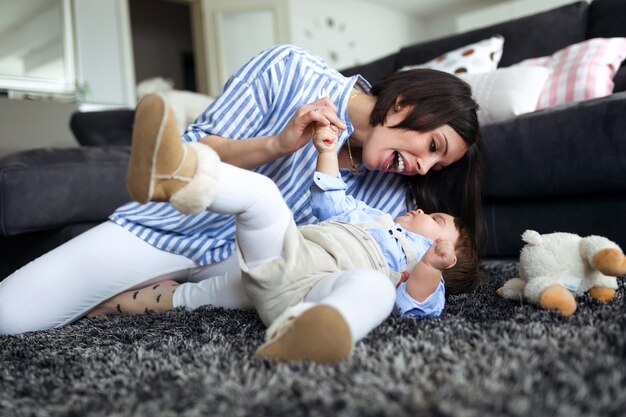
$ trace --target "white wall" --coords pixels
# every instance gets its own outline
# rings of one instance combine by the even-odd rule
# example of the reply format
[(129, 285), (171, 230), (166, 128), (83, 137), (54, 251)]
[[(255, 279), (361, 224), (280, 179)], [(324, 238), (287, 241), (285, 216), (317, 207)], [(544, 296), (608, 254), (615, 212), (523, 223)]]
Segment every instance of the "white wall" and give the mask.
[(398, 51), (401, 46), (415, 42), (419, 31), (412, 16), (380, 6), (353, 0), (201, 0), (204, 52), (204, 60), (209, 94), (216, 95), (231, 74), (254, 55), (264, 49), (278, 43), (289, 43), (309, 49), (323, 58), (333, 67), (340, 69), (367, 62)]
[(237, 69), (260, 51), (278, 43), (286, 43), (290, 41), (287, 10), (289, 0), (197, 0), (199, 4), (195, 8), (201, 19), (194, 20), (201, 28), (196, 34), (196, 43), (201, 49), (203, 62), (196, 67), (204, 67), (207, 71), (198, 73), (199, 85), (206, 85), (208, 89), (208, 94), (213, 96), (217, 95), (230, 75)]
[[(276, 16), (272, 9), (263, 9), (246, 11), (235, 13), (224, 13), (221, 19), (222, 35), (223, 39), (228, 40), (229, 47), (223, 49), (223, 72), (222, 77), (225, 79), (235, 72), (245, 63), (258, 53), (272, 45), (279, 42), (274, 31)], [(254, 30), (254, 28), (261, 28), (261, 30)], [(243, 28), (249, 28), (247, 31)]]
[(474, 1), (467, 1), (461, 2), (453, 8), (447, 9), (445, 13), (425, 16), (418, 18), (420, 28), (422, 29), (421, 36), (418, 41), (423, 41), (435, 39), (447, 36), (451, 34), (462, 32), (457, 25), (457, 21), (459, 17), (484, 8), (488, 8), (497, 4), (502, 4), (502, 0), (476, 0)]
[(377, 5), (351, 0), (317, 0), (313, 1), (289, 0), (289, 23), (292, 43), (309, 49), (319, 55), (336, 68), (344, 68), (373, 60), (398, 51), (401, 46), (409, 44), (420, 38), (421, 30), (412, 16)]
[(127, 0), (73, 0), (74, 19), (76, 43), (77, 79), (79, 85), (85, 87), (83, 101), (90, 105), (110, 107), (134, 107), (136, 102), (135, 95), (135, 81), (129, 13)]
[[(133, 107), (135, 103), (134, 86), (134, 71), (127, 10), (127, 0), (73, 0), (75, 16), (75, 31), (77, 52), (78, 80), (88, 83), (90, 90), (86, 100), (89, 106), (80, 106), (84, 109), (104, 107)], [(78, 104), (41, 100), (27, 100), (0, 98), (0, 155), (28, 149), (46, 147), (72, 147), (78, 145), (69, 129), (69, 120), (72, 113), (78, 109)]]
[[(378, 58), (394, 52), (404, 45), (463, 31), (570, 3), (575, 0), (518, 0), (494, 5), (498, 0), (484, 0), (482, 10), (475, 10), (477, 3), (472, 1), (472, 11), (460, 6), (452, 12), (422, 19), (381, 6), (350, 0), (244, 0), (248, 5), (263, 3), (288, 6), (286, 37), (280, 31), (275, 39), (291, 42), (313, 50), (339, 69)], [(77, 12), (78, 46), (83, 58), (89, 53), (96, 59), (89, 64), (90, 68), (111, 78), (102, 82), (94, 82), (92, 102), (119, 106), (120, 102), (130, 106), (134, 105), (134, 69), (128, 60), (132, 58), (131, 43), (123, 41), (129, 34), (127, 10), (127, 0), (73, 0)], [(68, 128), (69, 118), (78, 105), (74, 104), (0, 98), (0, 155), (19, 150), (50, 146), (77, 146)], [(87, 67), (85, 63), (79, 76), (85, 77)], [(208, 3), (217, 3), (219, 0), (203, 0)], [(230, 5), (234, 0), (221, 0)], [(205, 64), (210, 66), (211, 60), (207, 59)], [(95, 43), (88, 45), (89, 38)], [(256, 28), (249, 28), (251, 34)]]

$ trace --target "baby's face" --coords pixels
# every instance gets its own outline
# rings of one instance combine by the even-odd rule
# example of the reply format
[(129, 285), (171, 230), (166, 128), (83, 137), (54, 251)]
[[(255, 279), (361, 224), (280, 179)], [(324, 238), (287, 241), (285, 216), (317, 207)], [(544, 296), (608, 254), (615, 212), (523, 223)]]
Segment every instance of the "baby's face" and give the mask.
[(448, 214), (444, 213), (425, 214), (422, 209), (417, 210), (412, 210), (395, 219), (398, 224), (407, 230), (421, 235), (434, 241), (441, 240), (448, 240), (455, 244), (460, 236), (454, 224), (454, 218)]

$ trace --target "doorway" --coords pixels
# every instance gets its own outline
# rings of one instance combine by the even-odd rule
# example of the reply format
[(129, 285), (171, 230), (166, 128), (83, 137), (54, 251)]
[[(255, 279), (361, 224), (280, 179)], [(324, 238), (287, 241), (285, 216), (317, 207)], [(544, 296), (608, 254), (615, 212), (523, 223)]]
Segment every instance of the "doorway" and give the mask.
[(129, 5), (136, 83), (140, 82), (150, 78), (161, 77), (172, 82), (175, 89), (198, 92), (197, 76), (195, 66), (192, 19), (192, 7), (191, 2), (183, 0), (129, 0)]

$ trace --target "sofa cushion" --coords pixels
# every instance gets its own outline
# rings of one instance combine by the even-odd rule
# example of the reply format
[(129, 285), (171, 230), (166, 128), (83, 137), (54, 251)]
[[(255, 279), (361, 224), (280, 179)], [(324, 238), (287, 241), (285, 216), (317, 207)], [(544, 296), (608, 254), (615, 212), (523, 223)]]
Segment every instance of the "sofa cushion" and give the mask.
[(397, 64), (397, 53), (389, 55), (372, 62), (343, 69), (341, 73), (346, 76), (352, 76), (358, 74), (362, 75), (366, 80), (372, 84), (374, 84), (386, 75), (396, 71), (399, 68)]
[(622, 248), (626, 248), (626, 217), (618, 213), (626, 213), (626, 199), (619, 195), (605, 195), (594, 196), (580, 196), (537, 199), (521, 199), (487, 200), (484, 205), (484, 215), (486, 232), (483, 236), (486, 240), (484, 247), (486, 257), (518, 257), (524, 243), (521, 239), (521, 234), (527, 229), (535, 230), (541, 233), (551, 233), (556, 231), (574, 233), (584, 236), (593, 235), (604, 236), (615, 242)]
[(89, 229), (101, 223), (99, 220), (97, 223), (85, 223), (68, 225), (59, 229), (50, 230), (19, 234), (15, 236), (0, 236), (0, 252), (2, 255), (2, 262), (0, 262), (0, 281), (8, 276), (18, 269), (37, 258), (52, 250)]
[(525, 114), (506, 121), (483, 126), (482, 131), (484, 142), (484, 184), (483, 193), (486, 198), (533, 198), (581, 195), (591, 196), (600, 194), (623, 195), (626, 191), (626, 104), (626, 93), (616, 93), (611, 96), (577, 103), (573, 105), (556, 107)]
[(626, 91), (626, 63), (623, 63), (621, 67), (616, 74), (613, 80), (614, 84), (614, 88), (613, 91), (615, 92), (619, 92)]
[(584, 40), (587, 32), (587, 20), (588, 4), (584, 2), (577, 2), (541, 13), (498, 24), (468, 32), (402, 48), (398, 57), (398, 68), (428, 61), (446, 52), (483, 39), (488, 38), (495, 34), (501, 34), (505, 40), (505, 46), (500, 66), (508, 66), (527, 58), (549, 55), (567, 46)]
[(70, 128), (79, 143), (83, 146), (131, 145), (132, 129), (134, 118), (134, 110), (103, 110), (105, 111), (83, 112), (75, 112), (72, 116), (70, 122)]
[(401, 71), (419, 68), (427, 68), (446, 72), (454, 74), (472, 74), (490, 72), (495, 71), (501, 58), (503, 52), (504, 38), (498, 35), (495, 35), (487, 39), (447, 52), (428, 62), (402, 67)]
[[(626, 37), (626, 2), (623, 0), (594, 0), (589, 7), (589, 17), (587, 38), (606, 37)], [(626, 62), (624, 62), (614, 79), (615, 86), (613, 91), (618, 92), (626, 91)]]
[(52, 148), (29, 150), (9, 155), (0, 159), (0, 234), (7, 236), (28, 232), (58, 228), (73, 223), (94, 222), (106, 220), (109, 214), (117, 207), (130, 200), (125, 187), (130, 147), (84, 147), (65, 149)]
[(623, 0), (595, 0), (590, 4), (589, 11), (589, 17), (587, 38), (606, 37), (622, 37), (626, 36), (626, 2)]
[(626, 57), (626, 37), (618, 37), (614, 38), (593, 38), (567, 47), (550, 56), (527, 59), (513, 66), (543, 66), (553, 70), (544, 87), (537, 105), (538, 109), (566, 103), (607, 96), (613, 93), (614, 86), (613, 79), (622, 62)]
[(514, 67), (501, 68), (491, 72), (475, 74), (462, 74), (458, 76), (466, 81), (471, 87), (473, 96), (479, 105), (478, 120), (481, 125), (505, 120), (515, 116), (536, 110), (538, 99), (550, 74), (551, 70), (541, 66), (512, 66)]

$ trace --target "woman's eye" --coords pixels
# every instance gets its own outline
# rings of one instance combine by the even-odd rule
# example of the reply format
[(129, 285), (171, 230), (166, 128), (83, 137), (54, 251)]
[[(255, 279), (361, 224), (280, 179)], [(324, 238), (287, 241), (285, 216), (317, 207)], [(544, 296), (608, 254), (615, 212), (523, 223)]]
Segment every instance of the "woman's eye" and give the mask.
[(437, 150), (437, 145), (435, 140), (433, 139), (431, 139), (430, 148), (430, 152), (436, 152)]

